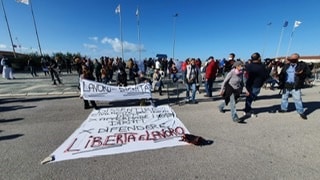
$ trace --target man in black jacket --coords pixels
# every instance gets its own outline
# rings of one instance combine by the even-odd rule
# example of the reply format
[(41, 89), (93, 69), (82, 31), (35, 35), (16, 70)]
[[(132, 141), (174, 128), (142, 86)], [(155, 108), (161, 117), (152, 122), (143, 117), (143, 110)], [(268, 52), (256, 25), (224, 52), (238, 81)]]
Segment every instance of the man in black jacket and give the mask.
[(301, 92), (301, 88), (303, 87), (308, 71), (308, 67), (306, 63), (298, 61), (300, 57), (298, 53), (293, 53), (288, 59), (288, 61), (284, 66), (281, 71), (279, 75), (279, 81), (280, 83), (279, 88), (282, 89), (281, 108), (278, 112), (281, 113), (287, 112), (288, 108), (288, 99), (290, 94), (292, 95), (295, 105), (296, 110), (302, 119), (306, 120), (308, 118), (307, 117), (304, 113), (304, 108), (302, 103)]
[(247, 64), (245, 68), (246, 73), (248, 77), (247, 76), (246, 84), (245, 86), (249, 94), (246, 98), (245, 107), (244, 111), (246, 116), (251, 116), (251, 114), (252, 106), (251, 108), (252, 103), (257, 97), (260, 92), (261, 88), (266, 80), (268, 76), (268, 72), (267, 69), (263, 63), (262, 65), (260, 53), (256, 52), (251, 55), (251, 63)]

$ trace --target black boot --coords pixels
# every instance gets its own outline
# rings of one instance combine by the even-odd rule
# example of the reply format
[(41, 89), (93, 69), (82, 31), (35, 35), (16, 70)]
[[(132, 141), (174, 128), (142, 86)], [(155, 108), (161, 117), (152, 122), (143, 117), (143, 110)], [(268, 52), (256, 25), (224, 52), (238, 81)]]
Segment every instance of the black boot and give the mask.
[(96, 104), (95, 101), (90, 101), (92, 105), (93, 108), (97, 110), (99, 109)]
[(84, 100), (84, 109), (89, 109), (90, 108), (89, 103), (87, 100)]
[(160, 86), (159, 91), (159, 95), (162, 96), (162, 88)]

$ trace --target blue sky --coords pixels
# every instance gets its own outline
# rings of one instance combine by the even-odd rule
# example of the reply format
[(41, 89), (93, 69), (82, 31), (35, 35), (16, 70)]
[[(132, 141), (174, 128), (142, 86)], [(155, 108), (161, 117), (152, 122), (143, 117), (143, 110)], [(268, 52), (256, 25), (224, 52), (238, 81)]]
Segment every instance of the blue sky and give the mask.
[[(284, 28), (278, 56), (286, 56), (295, 20), (303, 22), (295, 30), (293, 35), (289, 53), (297, 52), (303, 55), (320, 55), (320, 14), (318, 10), (320, 6), (320, 0), (89, 0), (32, 0), (32, 4), (40, 42), (43, 54), (50, 54), (58, 52), (80, 53), (92, 58), (99, 58), (100, 56), (121, 57), (120, 28), (119, 15), (115, 13), (116, 7), (121, 4), (122, 31), (124, 48), (124, 59), (133, 58), (139, 59), (139, 46), (136, 10), (139, 6), (140, 24), (140, 37), (142, 49), (142, 58), (155, 57), (157, 53), (167, 54), (169, 58), (173, 56), (173, 42), (175, 38), (174, 57), (180, 60), (184, 60), (189, 57), (199, 58), (203, 60), (213, 55), (216, 59), (227, 58), (230, 52), (234, 52), (237, 58), (248, 59), (253, 52), (260, 52), (264, 58), (275, 57), (277, 50), (284, 22), (288, 20), (288, 26)], [(11, 0), (3, 0), (14, 44), (22, 46), (15, 49), (18, 52), (27, 53), (39, 51), (30, 6)], [(12, 48), (3, 12), (1, 6), (0, 21), (0, 50), (12, 51)], [(178, 12), (178, 17), (172, 17)], [(174, 35), (174, 23), (176, 31)], [(266, 25), (271, 22), (270, 26)]]

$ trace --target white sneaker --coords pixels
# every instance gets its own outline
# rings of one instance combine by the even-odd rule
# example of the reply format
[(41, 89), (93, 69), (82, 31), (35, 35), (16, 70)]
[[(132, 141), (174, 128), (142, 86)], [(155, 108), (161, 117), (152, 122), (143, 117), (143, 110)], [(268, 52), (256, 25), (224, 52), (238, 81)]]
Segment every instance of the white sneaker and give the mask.
[(257, 115), (252, 112), (246, 112), (248, 113), (244, 112), (243, 115), (247, 117), (257, 117)]

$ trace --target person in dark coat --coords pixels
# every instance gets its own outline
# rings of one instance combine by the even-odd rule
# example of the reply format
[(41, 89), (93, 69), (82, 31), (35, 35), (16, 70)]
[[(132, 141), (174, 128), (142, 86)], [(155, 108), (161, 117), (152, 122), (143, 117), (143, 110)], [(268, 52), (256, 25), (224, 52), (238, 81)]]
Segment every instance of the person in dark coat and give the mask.
[(256, 52), (251, 55), (251, 63), (247, 64), (245, 68), (246, 73), (247, 77), (246, 84), (245, 86), (249, 94), (246, 98), (245, 104), (245, 108), (244, 110), (245, 116), (251, 116), (252, 111), (252, 107), (251, 106), (253, 101), (257, 98), (259, 93), (260, 93), (261, 88), (269, 76), (268, 71), (266, 67), (261, 61), (261, 57), (259, 53), (257, 52)]
[[(80, 77), (81, 79), (92, 80), (90, 81), (95, 81), (95, 79), (92, 73), (87, 66), (83, 65), (82, 68), (82, 73)], [(88, 109), (90, 108), (89, 101), (84, 99), (83, 98), (84, 105), (84, 109)], [(93, 108), (98, 109), (97, 105), (96, 105), (95, 101), (90, 101), (90, 105), (91, 104)]]
[(307, 118), (306, 114), (304, 113), (304, 109), (301, 96), (301, 90), (304, 85), (305, 80), (308, 75), (309, 67), (307, 67), (307, 64), (303, 62), (299, 62), (300, 57), (298, 53), (293, 53), (288, 59), (288, 61), (284, 66), (281, 71), (279, 75), (279, 81), (280, 83), (279, 88), (282, 89), (281, 108), (281, 109), (277, 111), (280, 113), (284, 113), (288, 111), (288, 99), (290, 94), (291, 94), (294, 101), (295, 107), (297, 112), (302, 119), (306, 120)]

